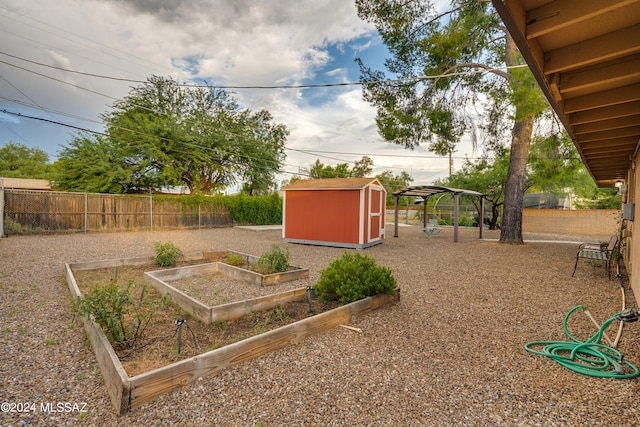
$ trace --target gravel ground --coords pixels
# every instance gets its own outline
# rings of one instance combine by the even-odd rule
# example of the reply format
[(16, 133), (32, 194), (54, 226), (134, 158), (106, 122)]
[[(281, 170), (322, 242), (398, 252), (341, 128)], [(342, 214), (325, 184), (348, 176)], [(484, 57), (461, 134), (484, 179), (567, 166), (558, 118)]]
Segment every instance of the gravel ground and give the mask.
[[(70, 328), (69, 290), (63, 279), (63, 263), (152, 255), (154, 241), (171, 241), (184, 251), (229, 249), (258, 255), (283, 242), (279, 231), (256, 232), (239, 229), (10, 237), (0, 241), (0, 402), (35, 403), (23, 413), (1, 412), (0, 425), (190, 426), (195, 425), (238, 426), (320, 425), (324, 426), (513, 425), (636, 425), (640, 424), (639, 380), (599, 379), (576, 374), (545, 358), (527, 353), (522, 345), (533, 340), (566, 340), (561, 323), (566, 312), (576, 305), (586, 305), (597, 321), (603, 321), (622, 308), (619, 281), (607, 279), (604, 269), (580, 263), (575, 278), (570, 277), (575, 258), (576, 244), (531, 241), (535, 239), (584, 241), (580, 236), (524, 236), (528, 244), (515, 246), (477, 239), (477, 230), (461, 230), (459, 243), (453, 243), (451, 228), (428, 240), (416, 226), (400, 227), (400, 238), (388, 237), (384, 244), (366, 249), (364, 253), (392, 269), (401, 289), (401, 302), (366, 315), (355, 324), (363, 333), (338, 328), (202, 379), (195, 384), (166, 394), (121, 417), (115, 415), (95, 360), (79, 328)], [(293, 264), (310, 268), (309, 286), (313, 284), (330, 261), (341, 256), (346, 249), (287, 244)], [(619, 347), (629, 361), (640, 365), (640, 331), (637, 323), (625, 325)], [(583, 339), (592, 335), (597, 328), (581, 313), (576, 313), (571, 332)], [(627, 306), (637, 306), (625, 280)], [(498, 238), (497, 232), (487, 232), (485, 238)], [(63, 412), (46, 410), (49, 404)], [(605, 236), (589, 241), (608, 240)]]

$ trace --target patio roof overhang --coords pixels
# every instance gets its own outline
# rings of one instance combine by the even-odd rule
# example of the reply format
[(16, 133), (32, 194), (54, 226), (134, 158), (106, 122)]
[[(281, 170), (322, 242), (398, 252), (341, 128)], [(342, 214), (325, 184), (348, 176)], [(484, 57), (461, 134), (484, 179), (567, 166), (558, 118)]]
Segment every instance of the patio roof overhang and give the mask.
[(491, 0), (553, 109), (573, 140), (583, 162), (597, 185), (601, 187), (612, 187), (617, 181), (626, 179), (640, 142), (640, 0)]
[[(471, 190), (452, 188), (439, 186), (419, 185), (417, 186), (410, 186), (394, 192), (394, 237), (398, 237), (398, 213), (399, 205), (398, 201), (400, 196), (413, 196), (426, 198), (435, 194), (450, 193), (454, 194), (454, 242), (458, 241), (459, 200), (459, 196), (464, 195), (476, 196), (480, 198), (480, 211), (484, 212), (484, 194)], [(424, 211), (423, 218), (423, 227), (427, 227), (426, 220), (426, 215), (427, 203), (425, 202), (423, 207)], [(479, 238), (483, 238), (483, 225), (481, 220), (479, 231)]]

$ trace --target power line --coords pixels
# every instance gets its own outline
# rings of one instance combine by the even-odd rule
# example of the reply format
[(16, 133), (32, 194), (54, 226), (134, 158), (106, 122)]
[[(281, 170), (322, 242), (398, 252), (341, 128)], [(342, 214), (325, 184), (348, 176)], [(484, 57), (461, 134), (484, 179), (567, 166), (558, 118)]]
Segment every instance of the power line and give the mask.
[(4, 110), (0, 110), (0, 111), (6, 114), (29, 119), (41, 121), (57, 125), (75, 129), (80, 131), (87, 132), (103, 136), (109, 136), (108, 134), (77, 126), (61, 122), (54, 120), (47, 119), (40, 117), (32, 116), (3, 109)]
[[(0, 112), (17, 117), (45, 122), (66, 127), (85, 132), (101, 136), (109, 137), (109, 134), (82, 127), (69, 124), (54, 120), (47, 119), (2, 109)], [(265, 160), (249, 156), (239, 152), (230, 152), (231, 155), (243, 158), (257, 160)], [(125, 128), (118, 128), (130, 132), (140, 135), (151, 136), (155, 135)], [(192, 143), (184, 143), (193, 147), (212, 151), (213, 147), (207, 147)], [(277, 170), (278, 173), (290, 173), (296, 175), (309, 176), (301, 171), (296, 173)], [(355, 162), (342, 159), (334, 158), (327, 156), (318, 156), (328, 158), (342, 162), (351, 163)], [(192, 154), (186, 151), (175, 149), (171, 149), (175, 153)], [(407, 168), (389, 167), (380, 166), (377, 168), (386, 169), (405, 169)], [(305, 166), (290, 164), (287, 165), (305, 169)], [(242, 136), (229, 131), (224, 131), (231, 135), (236, 136)], [(432, 170), (411, 168), (409, 170), (417, 170), (430, 171)], [(254, 165), (253, 167), (266, 170), (267, 168)], [(170, 142), (168, 138), (160, 137), (160, 139)], [(430, 176), (436, 175), (442, 171), (438, 170)], [(304, 152), (304, 150), (291, 149), (290, 150)], [(232, 163), (238, 163), (233, 161), (229, 161)], [(285, 149), (290, 149), (286, 147)]]
[[(370, 154), (366, 153), (346, 152), (329, 151), (317, 150), (305, 150), (301, 149), (287, 148), (287, 150), (300, 152), (308, 154), (324, 153), (325, 154), (351, 155), (364, 156), (390, 157), (407, 158), (417, 158), (434, 159), (438, 159), (443, 158), (443, 156), (435, 155), (421, 155), (399, 154)], [(464, 156), (453, 156), (454, 159), (464, 159), (469, 158)]]
[[(316, 88), (371, 85), (372, 84), (380, 84), (414, 82), (449, 77), (461, 76), (486, 73), (500, 70), (527, 67), (527, 64), (514, 66), (467, 71), (461, 72), (457, 72), (426, 76), (420, 76), (396, 79), (392, 79), (365, 81), (316, 84), (280, 85), (212, 85), (206, 84), (207, 87), (226, 89), (293, 89)], [(66, 72), (98, 78), (133, 83), (145, 83), (148, 81), (121, 78), (67, 69), (50, 65), (24, 58), (4, 52), (0, 52), (1, 54), (33, 64)], [(176, 85), (182, 87), (201, 87), (204, 85), (183, 83)], [(31, 72), (31, 71), (3, 61), (0, 62)]]
[[(284, 147), (285, 150), (295, 151), (327, 158), (347, 163), (354, 163), (353, 161), (327, 156), (316, 154), (320, 153), (354, 155), (384, 157), (400, 157), (441, 159), (443, 156), (417, 156), (405, 155), (383, 154), (375, 154), (344, 152), (337, 152), (318, 150), (307, 150)], [(7, 110), (3, 108), (0, 112), (17, 117), (40, 121), (70, 128), (102, 136), (109, 137), (109, 134), (54, 120), (47, 119)], [(157, 137), (156, 135), (131, 129), (119, 127), (118, 129), (131, 132), (140, 135)], [(207, 150), (209, 150), (213, 148), (191, 143), (184, 143), (193, 147)], [(231, 153), (231, 154), (250, 159), (260, 160), (259, 159), (239, 153)], [(232, 136), (240, 137), (242, 135), (226, 130), (222, 130)], [(159, 138), (168, 142), (171, 140), (163, 137)], [(565, 160), (581, 160), (576, 158), (568, 158)], [(378, 166), (382, 168), (384, 166)]]
[(35, 74), (42, 77), (56, 81), (60, 83), (74, 87), (108, 98), (113, 100), (117, 100), (117, 98), (86, 88), (68, 82), (34, 71), (28, 69), (8, 62), (0, 60), (0, 63), (23, 70), (24, 71)]

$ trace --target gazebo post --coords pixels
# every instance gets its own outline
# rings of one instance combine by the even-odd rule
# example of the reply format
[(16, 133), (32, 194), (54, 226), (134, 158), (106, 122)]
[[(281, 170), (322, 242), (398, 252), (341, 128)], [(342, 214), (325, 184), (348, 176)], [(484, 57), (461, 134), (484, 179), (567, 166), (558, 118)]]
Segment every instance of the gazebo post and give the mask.
[(423, 198), (423, 228), (427, 226), (427, 215), (428, 211), (427, 207), (428, 203), (428, 197), (430, 196), (427, 196)]
[(458, 232), (459, 212), (459, 193), (454, 193), (454, 242), (458, 242)]
[(479, 229), (480, 227), (479, 234), (479, 238), (481, 239), (483, 238), (484, 218), (484, 195), (480, 195), (480, 214)]
[(394, 195), (394, 237), (398, 238), (398, 211), (399, 199), (399, 195), (395, 194)]

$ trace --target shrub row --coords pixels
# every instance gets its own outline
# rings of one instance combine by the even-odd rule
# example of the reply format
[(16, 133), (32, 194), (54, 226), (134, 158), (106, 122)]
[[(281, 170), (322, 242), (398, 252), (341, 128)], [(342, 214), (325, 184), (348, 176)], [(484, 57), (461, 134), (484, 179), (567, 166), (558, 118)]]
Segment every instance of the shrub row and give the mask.
[(241, 194), (229, 196), (223, 195), (211, 196), (211, 197), (199, 195), (165, 196), (155, 196), (156, 199), (170, 200), (173, 203), (181, 204), (184, 207), (194, 206), (207, 207), (221, 207), (225, 209), (235, 224), (246, 225), (246, 224), (261, 225), (282, 224), (282, 199), (276, 192), (270, 195), (260, 196), (251, 196), (241, 193)]

